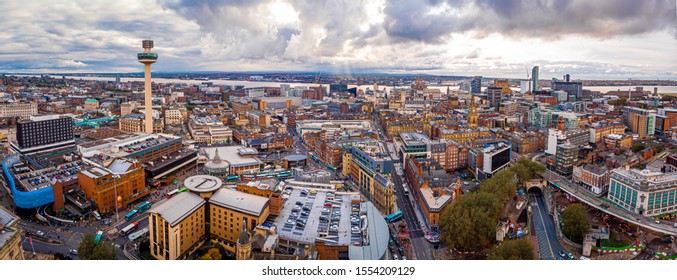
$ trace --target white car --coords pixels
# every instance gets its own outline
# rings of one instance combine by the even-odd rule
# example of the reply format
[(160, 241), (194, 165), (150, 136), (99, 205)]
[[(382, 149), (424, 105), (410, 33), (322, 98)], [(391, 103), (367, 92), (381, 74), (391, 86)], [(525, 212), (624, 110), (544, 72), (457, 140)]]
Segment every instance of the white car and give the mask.
[(295, 221), (291, 219), (288, 219), (286, 222), (287, 225), (294, 225), (295, 223)]
[(39, 230), (35, 233), (40, 236), (44, 236), (45, 235), (44, 232), (43, 232)]
[(78, 255), (76, 254), (78, 253), (76, 249), (69, 249), (69, 253), (74, 255)]

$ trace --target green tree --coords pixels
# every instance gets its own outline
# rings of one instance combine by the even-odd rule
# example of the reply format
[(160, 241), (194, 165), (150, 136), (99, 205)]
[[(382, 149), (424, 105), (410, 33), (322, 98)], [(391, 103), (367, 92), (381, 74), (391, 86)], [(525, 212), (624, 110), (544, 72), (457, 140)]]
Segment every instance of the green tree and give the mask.
[(110, 244), (105, 242), (100, 242), (96, 245), (95, 239), (95, 235), (91, 234), (86, 234), (80, 244), (78, 248), (78, 255), (80, 259), (87, 260), (115, 260), (116, 256), (114, 247)]
[(527, 239), (522, 238), (520, 239), (513, 239), (504, 241), (499, 245), (495, 246), (489, 255), (489, 259), (494, 260), (534, 260), (534, 250), (533, 246), (529, 243)]
[(501, 203), (497, 200), (496, 196), (488, 193), (477, 192), (466, 194), (444, 211), (441, 218), (441, 226), (444, 233), (445, 242), (451, 246), (465, 250), (473, 250), (485, 248), (491, 244), (495, 238), (496, 224), (497, 218), (501, 211)]
[(217, 248), (210, 248), (204, 255), (199, 258), (199, 260), (221, 260), (222, 256), (219, 249)]
[(586, 234), (589, 232), (590, 226), (586, 213), (582, 205), (578, 203), (569, 205), (563, 212), (562, 217), (562, 231), (564, 235), (572, 241), (581, 244)]
[(55, 261), (56, 260), (65, 260), (66, 258), (64, 254), (58, 252), (54, 254)]
[(635, 153), (645, 149), (646, 147), (644, 143), (637, 143), (639, 144), (634, 144), (632, 147), (632, 151), (635, 152)]

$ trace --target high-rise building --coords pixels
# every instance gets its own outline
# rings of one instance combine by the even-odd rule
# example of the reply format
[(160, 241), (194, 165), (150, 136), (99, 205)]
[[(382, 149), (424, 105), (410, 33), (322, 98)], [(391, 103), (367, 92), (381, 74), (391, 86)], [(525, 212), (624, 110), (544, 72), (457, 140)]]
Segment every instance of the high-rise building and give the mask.
[(534, 66), (532, 69), (532, 82), (531, 80), (532, 86), (531, 91), (534, 92), (538, 90), (539, 86), (538, 87), (539, 75), (539, 66)]
[(69, 117), (65, 117), (57, 115), (49, 115), (45, 116), (37, 116), (31, 117), (31, 120), (17, 122), (16, 143), (12, 142), (11, 145), (15, 151), (23, 153), (33, 153), (45, 150), (74, 145), (75, 142), (73, 134), (73, 119)]
[(476, 94), (481, 93), (482, 76), (475, 76), (471, 82), (471, 93)]
[(144, 84), (145, 88), (144, 92), (144, 97), (145, 115), (148, 116), (145, 120), (145, 127), (144, 131), (147, 133), (153, 133), (152, 104), (151, 72), (151, 65), (157, 61), (158, 56), (156, 53), (152, 53), (151, 50), (153, 48), (154, 44), (152, 40), (143, 40), (142, 45), (144, 49), (144, 53), (138, 53), (137, 56), (139, 62), (144, 64)]
[(577, 100), (581, 100), (583, 92), (582, 89), (582, 82), (574, 82), (570, 81), (570, 77), (568, 74), (564, 76), (564, 81), (553, 79), (552, 86), (552, 91), (562, 91), (566, 92), (569, 96), (573, 96)]
[(656, 112), (655, 110), (648, 110), (635, 107), (625, 107), (624, 112), (626, 119), (627, 124), (629, 129), (633, 132), (638, 134), (640, 138), (644, 139), (651, 137), (655, 134)]
[(499, 105), (501, 102), (503, 89), (500, 87), (493, 86), (489, 86), (486, 90), (486, 97), (491, 107), (498, 111), (499, 107)]
[(573, 168), (576, 163), (577, 159), (579, 146), (568, 143), (558, 145), (556, 149), (556, 162), (555, 171), (559, 174), (565, 176), (571, 176), (573, 172)]

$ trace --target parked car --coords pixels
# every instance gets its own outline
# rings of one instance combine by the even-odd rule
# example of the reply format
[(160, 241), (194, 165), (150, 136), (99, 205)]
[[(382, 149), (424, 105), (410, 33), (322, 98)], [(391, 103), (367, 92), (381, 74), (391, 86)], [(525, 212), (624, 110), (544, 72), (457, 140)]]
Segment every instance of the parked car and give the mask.
[(76, 254), (78, 253), (76, 249), (69, 249), (69, 253), (74, 255), (78, 255)]
[(44, 232), (43, 232), (39, 230), (35, 233), (40, 236), (44, 236), (45, 235)]

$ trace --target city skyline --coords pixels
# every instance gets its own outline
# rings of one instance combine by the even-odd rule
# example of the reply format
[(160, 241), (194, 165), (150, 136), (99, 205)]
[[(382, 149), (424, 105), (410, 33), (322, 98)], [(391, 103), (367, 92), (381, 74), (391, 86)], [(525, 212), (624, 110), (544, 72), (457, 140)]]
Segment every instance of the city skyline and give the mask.
[(47, 6), (35, 1), (4, 4), (0, 36), (0, 72), (45, 73), (140, 72), (141, 68), (131, 54), (137, 49), (139, 40), (152, 38), (162, 59), (153, 69), (159, 72), (206, 71), (234, 72), (253, 71), (285, 72), (378, 73), (394, 74), (409, 73), (468, 76), (477, 75), (525, 79), (534, 64), (540, 66), (542, 79), (570, 74), (574, 79), (677, 79), (677, 57), (670, 56), (677, 42), (675, 1), (560, 1), (556, 2), (530, 1), (430, 1), (416, 3), (396, 1), (354, 1), (323, 3), (275, 0), (271, 1), (233, 1), (216, 3), (208, 1), (119, 1), (114, 3), (66, 1)]

